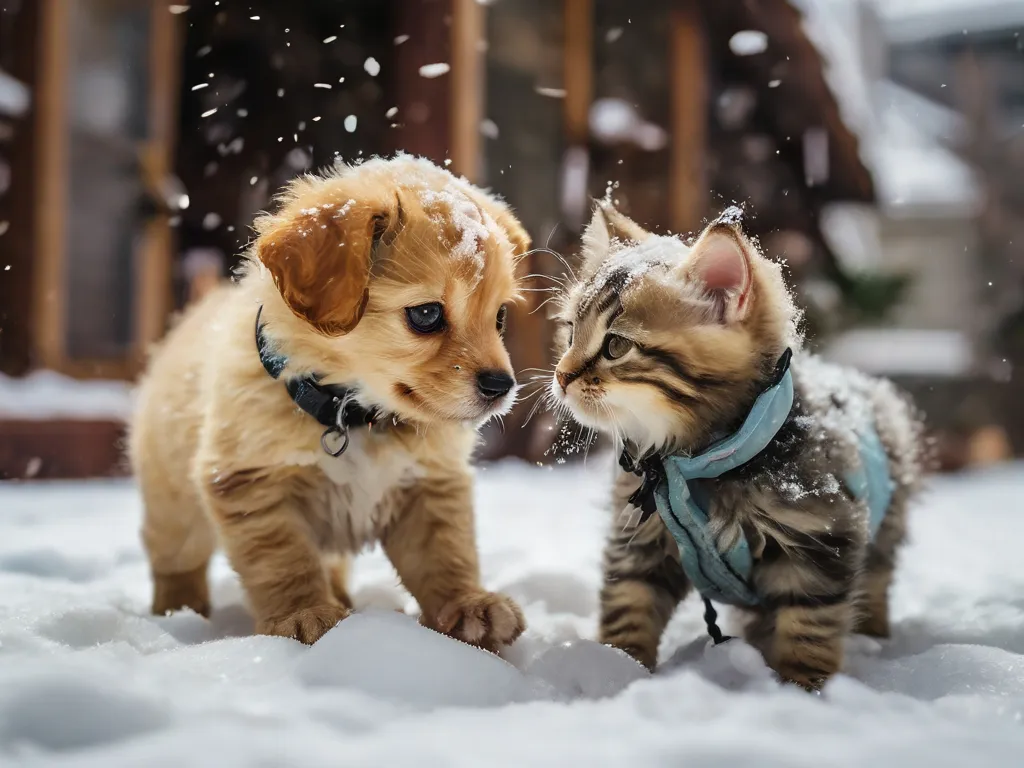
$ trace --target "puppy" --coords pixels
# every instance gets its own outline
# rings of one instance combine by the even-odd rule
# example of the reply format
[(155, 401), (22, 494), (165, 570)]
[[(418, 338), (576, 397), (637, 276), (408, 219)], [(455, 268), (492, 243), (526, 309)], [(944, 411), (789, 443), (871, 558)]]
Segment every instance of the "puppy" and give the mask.
[(152, 569), (154, 614), (185, 608), (209, 615), (207, 566), (218, 542), (242, 580), (260, 634), (287, 636), (311, 644), (350, 613), (352, 606), (345, 584), (348, 556), (379, 541), (404, 585), (420, 604), (422, 624), (491, 651), (514, 641), (524, 629), (523, 615), (512, 599), (483, 589), (475, 547), (470, 462), (479, 424), (511, 408), (516, 383), (502, 338), (507, 303), (517, 300), (515, 260), (529, 248), (529, 238), (504, 203), (424, 160), (401, 155), (294, 180), (280, 196), (278, 212), (256, 219), (257, 236), (236, 282), (214, 290), (186, 313), (153, 356), (140, 386), (129, 451), (146, 506), (142, 535)]

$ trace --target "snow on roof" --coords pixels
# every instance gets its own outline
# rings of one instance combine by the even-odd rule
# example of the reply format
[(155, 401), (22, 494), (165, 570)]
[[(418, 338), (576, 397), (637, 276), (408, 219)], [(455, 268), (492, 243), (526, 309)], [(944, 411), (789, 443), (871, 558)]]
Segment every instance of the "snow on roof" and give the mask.
[(969, 166), (944, 144), (944, 139), (953, 138), (959, 127), (956, 116), (924, 98), (891, 82), (882, 82), (877, 87), (880, 121), (879, 132), (873, 139), (869, 148), (880, 203), (889, 214), (896, 217), (911, 215), (945, 216), (952, 215), (974, 215), (980, 200), (980, 194), (975, 177)]
[(876, 0), (876, 6), (885, 23), (887, 35), (893, 42), (910, 42), (965, 32), (983, 32), (1024, 27), (1024, 3), (1020, 0)]
[(909, 375), (954, 377), (966, 375), (972, 369), (973, 357), (970, 341), (963, 333), (956, 331), (887, 328), (878, 330), (863, 329), (846, 332), (834, 338), (821, 355), (826, 359), (876, 375)]
[(858, 3), (845, 0), (789, 0), (791, 4), (801, 12), (804, 32), (823, 58), (825, 79), (837, 102), (843, 122), (861, 139), (872, 130), (874, 111), (869, 79), (859, 47), (860, 10)]
[(91, 381), (78, 380), (50, 371), (40, 370), (22, 378), (12, 378), (0, 374), (0, 418), (31, 420), (40, 420), (61, 418), (79, 420), (100, 419), (104, 420), (127, 421), (132, 409), (132, 387), (128, 382), (99, 380)]
[[(978, 201), (977, 186), (969, 167), (944, 144), (957, 134), (960, 122), (956, 114), (919, 95), (888, 81), (875, 82), (868, 68), (876, 62), (865, 62), (865, 49), (874, 42), (865, 38), (864, 14), (872, 12), (869, 6), (849, 0), (790, 0), (803, 14), (805, 32), (823, 58), (826, 79), (838, 103), (843, 121), (858, 135), (860, 156), (874, 178), (880, 206), (893, 216), (972, 214)], [(1024, 0), (1015, 0), (1023, 9)]]

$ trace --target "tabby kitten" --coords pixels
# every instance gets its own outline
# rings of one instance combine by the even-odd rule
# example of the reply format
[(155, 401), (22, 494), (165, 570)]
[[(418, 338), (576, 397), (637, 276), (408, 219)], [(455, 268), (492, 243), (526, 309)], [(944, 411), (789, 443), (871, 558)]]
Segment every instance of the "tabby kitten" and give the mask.
[[(888, 382), (832, 365), (801, 351), (797, 312), (778, 265), (762, 256), (741, 229), (738, 209), (729, 209), (688, 247), (677, 237), (652, 235), (607, 204), (598, 206), (584, 236), (584, 258), (576, 279), (561, 298), (561, 355), (551, 385), (552, 396), (585, 425), (614, 435), (631, 457), (698, 454), (742, 425), (756, 398), (770, 384), (785, 350), (792, 350), (793, 406), (772, 440), (752, 460), (716, 478), (700, 481), (713, 546), (724, 552), (744, 540), (753, 559), (749, 582), (758, 602), (742, 609), (745, 636), (782, 678), (815, 690), (842, 666), (844, 636), (853, 631), (882, 637), (889, 633), (888, 596), (897, 550), (904, 538), (907, 502), (920, 484), (924, 461), (921, 424), (910, 403)], [(628, 653), (650, 670), (656, 665), (659, 640), (676, 606), (690, 590), (677, 543), (657, 513), (638, 523), (616, 515), (605, 553), (599, 639)], [(858, 433), (872, 423), (885, 451), (879, 454), (883, 475), (888, 458), (891, 498), (877, 534), (869, 535), (866, 507), (838, 480), (858, 464)], [(635, 475), (620, 471), (613, 492), (614, 510), (636, 511), (626, 502), (640, 484)]]

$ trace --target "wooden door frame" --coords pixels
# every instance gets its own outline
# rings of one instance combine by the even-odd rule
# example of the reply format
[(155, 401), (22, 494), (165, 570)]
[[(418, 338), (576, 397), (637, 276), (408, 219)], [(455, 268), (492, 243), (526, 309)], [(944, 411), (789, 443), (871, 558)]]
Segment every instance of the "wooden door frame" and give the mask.
[[(132, 350), (120, 360), (69, 359), (66, 347), (67, 307), (65, 282), (67, 251), (68, 194), (70, 173), (68, 123), (72, 9), (69, 0), (40, 0), (39, 72), (36, 119), (37, 143), (36, 149), (35, 262), (32, 321), (32, 343), (34, 365), (81, 378), (131, 378), (139, 370), (147, 348), (162, 335), (171, 306), (172, 231), (164, 216), (147, 222), (141, 242), (133, 256), (138, 266), (135, 293)], [(151, 4), (149, 39), (149, 138), (139, 151), (145, 174), (159, 179), (172, 170), (177, 128), (181, 38), (180, 17), (171, 13), (169, 0), (137, 0)]]

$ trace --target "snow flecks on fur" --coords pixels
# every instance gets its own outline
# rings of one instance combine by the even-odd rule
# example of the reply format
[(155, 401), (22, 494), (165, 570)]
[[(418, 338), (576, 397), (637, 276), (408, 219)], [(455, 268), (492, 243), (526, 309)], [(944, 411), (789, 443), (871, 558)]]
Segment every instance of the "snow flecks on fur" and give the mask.
[(715, 220), (715, 224), (732, 225), (741, 225), (743, 221), (744, 215), (743, 210), (738, 206), (730, 206), (721, 212), (721, 213)]
[(602, 292), (613, 278), (618, 281), (618, 291), (625, 291), (633, 283), (657, 267), (669, 267), (680, 263), (690, 251), (677, 237), (652, 235), (639, 243), (624, 243), (618, 240), (613, 240), (611, 253), (579, 295), (579, 305), (586, 305)]
[(809, 412), (812, 425), (825, 431), (831, 439), (840, 441), (844, 448), (855, 452), (865, 429), (874, 426), (889, 456), (894, 481), (909, 487), (917, 487), (923, 472), (923, 440), (921, 423), (914, 408), (890, 381), (869, 376), (857, 370), (828, 362), (814, 355), (802, 355), (793, 369), (796, 382)]
[(481, 251), (483, 244), (492, 234), (495, 224), (469, 197), (453, 186), (449, 186), (440, 191), (425, 189), (420, 192), (420, 200), (426, 209), (442, 208), (459, 235), (459, 240), (452, 245), (451, 255), (456, 259), (473, 261), (479, 272), (483, 270), (484, 264)]

